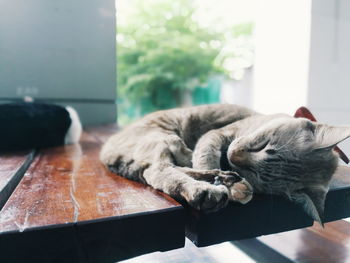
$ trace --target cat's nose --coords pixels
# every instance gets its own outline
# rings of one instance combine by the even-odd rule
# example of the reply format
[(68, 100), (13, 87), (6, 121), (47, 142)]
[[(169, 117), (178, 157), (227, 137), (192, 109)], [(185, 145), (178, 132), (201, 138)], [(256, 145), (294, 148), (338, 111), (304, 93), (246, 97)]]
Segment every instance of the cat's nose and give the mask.
[(234, 149), (229, 157), (230, 161), (234, 164), (238, 165), (242, 165), (246, 163), (247, 159), (247, 151), (243, 148), (237, 148), (239, 149)]

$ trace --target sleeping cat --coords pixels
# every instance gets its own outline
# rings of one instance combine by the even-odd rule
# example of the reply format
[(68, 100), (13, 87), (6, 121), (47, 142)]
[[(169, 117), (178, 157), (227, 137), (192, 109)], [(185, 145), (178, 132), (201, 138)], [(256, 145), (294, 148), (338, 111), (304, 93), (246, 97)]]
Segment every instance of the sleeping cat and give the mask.
[(219, 104), (167, 110), (150, 114), (114, 135), (104, 145), (100, 154), (100, 159), (112, 171), (127, 178), (145, 183), (168, 194), (178, 200), (185, 200), (193, 207), (207, 212), (216, 211), (225, 206), (229, 200), (245, 203), (252, 199), (252, 192), (282, 195), (295, 202), (302, 204), (306, 212), (317, 221), (321, 222), (325, 198), (331, 178), (338, 165), (338, 156), (333, 150), (335, 145), (350, 136), (350, 127), (335, 127), (312, 122), (303, 118), (294, 118), (285, 114), (263, 115), (238, 105)]

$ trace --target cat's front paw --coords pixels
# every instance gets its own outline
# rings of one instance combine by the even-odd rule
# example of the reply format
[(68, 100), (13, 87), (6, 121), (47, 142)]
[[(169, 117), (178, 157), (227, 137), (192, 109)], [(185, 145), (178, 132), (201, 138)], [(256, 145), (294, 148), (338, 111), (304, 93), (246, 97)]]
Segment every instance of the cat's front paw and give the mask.
[(217, 173), (217, 176), (215, 176), (213, 184), (216, 185), (224, 185), (228, 187), (230, 187), (235, 183), (242, 181), (244, 179), (236, 172), (229, 171), (213, 170), (214, 171)]
[(236, 172), (226, 171), (220, 171), (220, 172), (215, 178), (214, 184), (217, 185), (224, 185), (228, 188), (229, 192), (229, 200), (235, 201), (240, 203), (245, 204), (251, 200), (253, 195), (253, 189), (251, 185), (243, 178), (237, 173)]
[(253, 189), (251, 185), (244, 179), (243, 179), (239, 182), (237, 182), (228, 187), (229, 191), (229, 200), (235, 201), (244, 204), (248, 203), (252, 198), (253, 196)]
[(214, 212), (226, 206), (228, 202), (229, 198), (229, 192), (228, 188), (223, 185), (219, 185), (217, 186), (202, 182), (200, 182), (192, 186), (186, 198), (189, 204), (193, 207), (199, 210), (206, 212)]

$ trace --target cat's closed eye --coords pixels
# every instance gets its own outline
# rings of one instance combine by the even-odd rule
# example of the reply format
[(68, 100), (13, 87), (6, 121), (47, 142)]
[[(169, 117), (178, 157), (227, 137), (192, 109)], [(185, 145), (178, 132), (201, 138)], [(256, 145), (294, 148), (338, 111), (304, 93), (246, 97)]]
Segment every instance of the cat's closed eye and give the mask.
[(256, 147), (251, 147), (253, 148), (248, 149), (248, 152), (259, 152), (266, 148), (267, 144), (268, 146), (269, 141), (267, 141), (262, 144)]
[(265, 152), (270, 155), (272, 155), (276, 153), (276, 150), (272, 149), (267, 149)]

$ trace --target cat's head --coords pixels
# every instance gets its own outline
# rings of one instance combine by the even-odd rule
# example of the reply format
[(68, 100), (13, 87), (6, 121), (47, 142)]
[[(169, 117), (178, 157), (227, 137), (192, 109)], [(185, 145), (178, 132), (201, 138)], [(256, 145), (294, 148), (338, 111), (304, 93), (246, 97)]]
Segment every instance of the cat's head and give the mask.
[(316, 220), (321, 223), (324, 210), (325, 197), (329, 187), (329, 183), (338, 165), (338, 155), (333, 149), (336, 144), (350, 137), (350, 127), (336, 127), (323, 124), (315, 123), (303, 118), (296, 119), (283, 116), (275, 116), (270, 119), (264, 119), (262, 124), (257, 122), (244, 132), (233, 140), (228, 149), (227, 155), (230, 165), (251, 183), (256, 192), (277, 194), (285, 196), (294, 201), (303, 205), (306, 212)]

